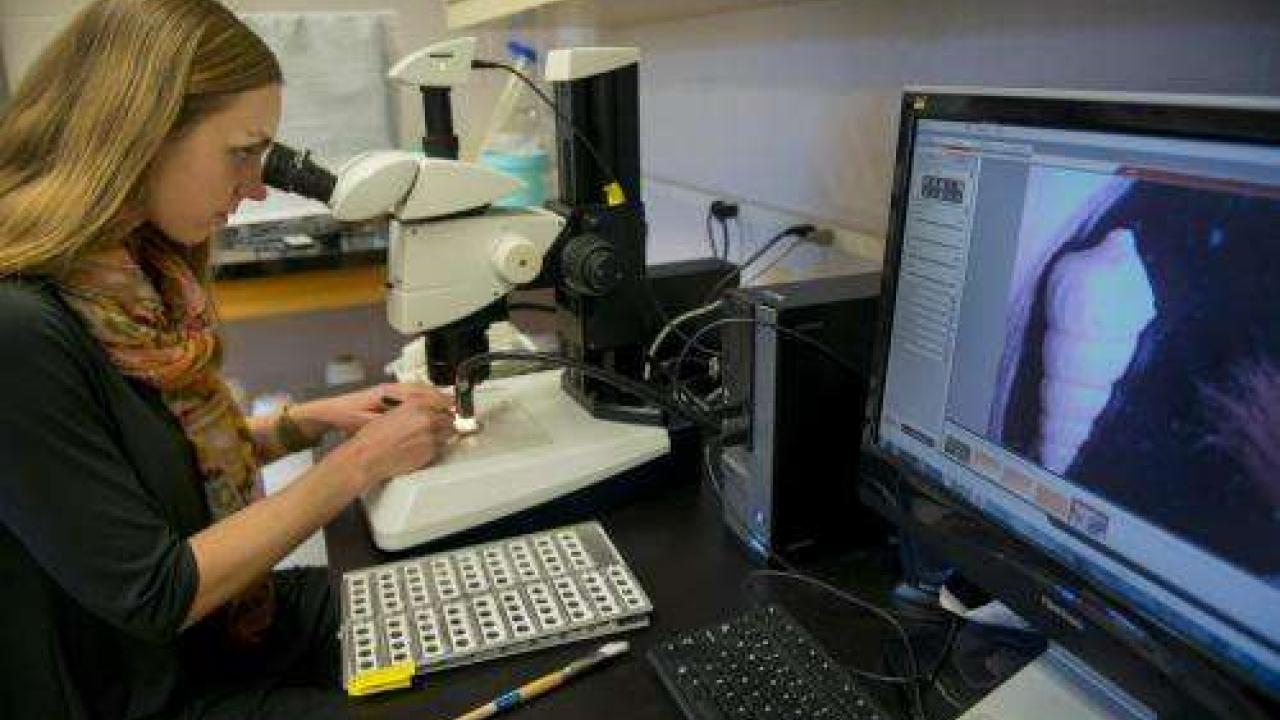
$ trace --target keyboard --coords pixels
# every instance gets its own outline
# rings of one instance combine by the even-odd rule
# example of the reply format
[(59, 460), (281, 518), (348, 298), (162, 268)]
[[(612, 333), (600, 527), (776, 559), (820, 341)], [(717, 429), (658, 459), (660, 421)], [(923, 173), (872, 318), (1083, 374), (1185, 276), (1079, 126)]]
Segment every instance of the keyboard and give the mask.
[(662, 640), (648, 652), (648, 659), (689, 720), (891, 720), (892, 716), (882, 710), (794, 619), (779, 606), (767, 605), (747, 612), (719, 625), (684, 633)]

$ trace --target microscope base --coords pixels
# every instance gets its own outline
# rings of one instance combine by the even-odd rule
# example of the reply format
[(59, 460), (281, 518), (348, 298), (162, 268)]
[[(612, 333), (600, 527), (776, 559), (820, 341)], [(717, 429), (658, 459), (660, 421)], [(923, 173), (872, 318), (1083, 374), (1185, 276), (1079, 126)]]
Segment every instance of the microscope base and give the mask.
[(363, 498), (375, 544), (385, 551), (399, 550), (460, 532), (529, 508), (596, 483), (670, 452), (670, 439), (665, 428), (625, 424), (595, 419), (560, 388), (561, 371), (554, 370), (488, 381), (476, 389), (476, 404), (481, 432), (454, 440), (437, 463), (418, 472), (398, 477)]

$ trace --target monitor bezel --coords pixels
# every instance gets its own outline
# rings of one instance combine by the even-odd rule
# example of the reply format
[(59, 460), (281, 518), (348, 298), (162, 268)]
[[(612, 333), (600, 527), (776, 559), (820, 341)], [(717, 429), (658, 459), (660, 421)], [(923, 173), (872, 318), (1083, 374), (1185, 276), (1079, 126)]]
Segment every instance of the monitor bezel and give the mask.
[[(1280, 101), (1275, 98), (971, 88), (909, 87), (903, 91), (881, 287), (881, 312), (872, 359), (863, 451), (890, 467), (903, 483), (904, 504), (899, 517), (904, 531), (913, 532), (987, 589), (1010, 604), (1042, 630), (1156, 709), (1175, 709), (1188, 700), (1204, 707), (1239, 713), (1265, 707), (1260, 713), (1275, 712), (1280, 703), (1233, 665), (1219, 659), (1116, 594), (1062, 565), (1033, 543), (981, 513), (961, 497), (946, 490), (894, 454), (881, 450), (880, 422), (904, 232), (917, 124), (925, 120), (1002, 123), (1025, 126), (1217, 141), (1280, 145)], [(1141, 642), (1084, 617), (1062, 617), (1061, 608), (1047, 608), (1044, 599), (1053, 585), (1077, 588), (1140, 631)], [(999, 571), (1018, 576), (1016, 584), (1002, 581)], [(981, 543), (962, 542), (961, 534), (982, 538)], [(1199, 673), (1199, 679), (1169, 676)], [(1035, 568), (1027, 567), (1027, 558), (1034, 558)]]

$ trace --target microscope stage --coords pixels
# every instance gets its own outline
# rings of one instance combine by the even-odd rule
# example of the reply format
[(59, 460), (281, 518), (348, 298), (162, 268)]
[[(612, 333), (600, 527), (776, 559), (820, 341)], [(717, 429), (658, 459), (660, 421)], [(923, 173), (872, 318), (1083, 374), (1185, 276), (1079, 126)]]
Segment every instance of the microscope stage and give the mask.
[(455, 438), (437, 463), (412, 474), (397, 477), (363, 497), (375, 543), (384, 550), (398, 550), (456, 533), (540, 504), (588, 486), (663, 455), (671, 450), (666, 428), (625, 424), (593, 418), (560, 388), (560, 370), (490, 380), (477, 388), (475, 397), (480, 432)]

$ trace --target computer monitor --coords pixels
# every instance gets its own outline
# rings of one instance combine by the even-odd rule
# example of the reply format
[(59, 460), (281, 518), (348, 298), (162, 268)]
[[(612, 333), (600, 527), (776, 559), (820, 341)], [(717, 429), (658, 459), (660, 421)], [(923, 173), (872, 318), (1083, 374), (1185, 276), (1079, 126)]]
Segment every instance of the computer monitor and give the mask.
[(902, 520), (947, 560), (1137, 698), (1163, 714), (1273, 716), (1280, 693), (1280, 102), (1264, 99), (919, 88), (905, 91), (882, 294), (885, 304), (870, 397), (867, 448), (895, 468), (913, 504)]

